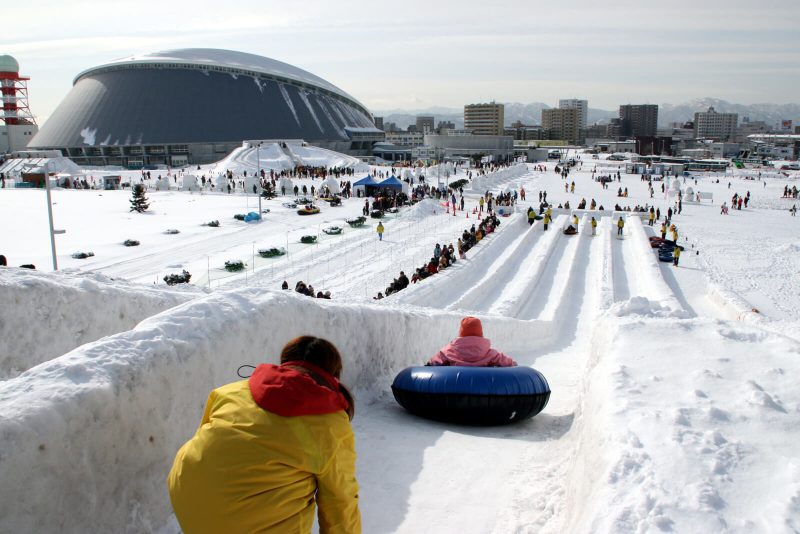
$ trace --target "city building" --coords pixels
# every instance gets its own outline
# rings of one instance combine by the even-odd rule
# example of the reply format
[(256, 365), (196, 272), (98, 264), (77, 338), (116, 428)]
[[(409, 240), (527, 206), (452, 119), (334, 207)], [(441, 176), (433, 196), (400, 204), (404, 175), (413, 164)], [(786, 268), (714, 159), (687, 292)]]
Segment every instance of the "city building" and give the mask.
[(658, 106), (649, 104), (637, 105), (632, 105), (628, 104), (619, 106), (619, 118), (621, 122), (621, 135), (629, 137), (653, 137), (657, 135), (658, 121)]
[(456, 127), (454, 122), (450, 121), (440, 121), (438, 124), (436, 129), (437, 133), (441, 134), (443, 130), (455, 130)]
[(534, 125), (524, 125), (519, 121), (517, 121), (509, 127), (504, 127), (504, 134), (513, 137), (515, 141), (540, 140), (545, 138), (545, 133), (542, 126)]
[(416, 116), (416, 131), (423, 134), (433, 133), (435, 129), (434, 126), (435, 122), (433, 116)]
[(401, 131), (391, 132), (387, 131), (385, 135), (385, 142), (393, 144), (402, 147), (413, 147), (423, 144), (423, 134), (418, 132), (405, 132)]
[(134, 56), (91, 68), (78, 74), (70, 91), (27, 146), (38, 149), (57, 149), (77, 163), (87, 165), (120, 165), (132, 168), (158, 164), (177, 166), (217, 161), (247, 140), (301, 139), (310, 144), (357, 156), (370, 156), (374, 142), (383, 140), (384, 134), (376, 127), (367, 108), (344, 91), (323, 79), (299, 68), (270, 58), (235, 51), (212, 49), (180, 49)]
[(736, 136), (738, 121), (738, 113), (717, 113), (712, 106), (705, 112), (695, 112), (694, 119), (695, 137), (700, 138), (707, 138), (719, 141), (726, 141), (733, 140)]
[(18, 62), (10, 55), (0, 55), (0, 98), (2, 102), (2, 108), (0, 108), (0, 155), (6, 154), (24, 149), (39, 130), (29, 107), (27, 85), (28, 77), (20, 76)]
[(578, 111), (578, 108), (552, 108), (542, 110), (542, 127), (549, 139), (561, 139), (573, 144), (579, 144), (581, 140)]
[(498, 135), (502, 136), (504, 128), (504, 105), (493, 102), (486, 104), (471, 104), (464, 107), (464, 128), (472, 131), (474, 135)]
[(375, 125), (375, 127), (381, 130), (384, 130), (384, 117), (374, 116), (373, 121)]
[(463, 157), (484, 156), (491, 156), (493, 161), (507, 161), (514, 158), (514, 141), (512, 137), (500, 135), (440, 135), (430, 134), (425, 136), (424, 144), (435, 149), (436, 159), (441, 160)]
[(772, 132), (770, 127), (765, 121), (750, 121), (748, 117), (744, 117), (737, 130), (736, 140), (739, 142), (745, 142), (750, 135), (757, 134), (766, 134)]
[(559, 102), (559, 109), (574, 109), (578, 110), (578, 128), (582, 130), (587, 129), (588, 117), (588, 100), (574, 99), (561, 99)]

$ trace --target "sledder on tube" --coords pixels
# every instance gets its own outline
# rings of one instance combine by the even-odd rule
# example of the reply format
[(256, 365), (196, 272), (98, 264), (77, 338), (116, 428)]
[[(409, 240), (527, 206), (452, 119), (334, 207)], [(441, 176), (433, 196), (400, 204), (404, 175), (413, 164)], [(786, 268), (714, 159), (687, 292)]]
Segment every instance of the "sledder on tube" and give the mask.
[(482, 325), (479, 319), (474, 317), (465, 317), (461, 322), (459, 336), (444, 347), (424, 366), (406, 368), (398, 374), (392, 385), (392, 391), (398, 403), (414, 415), (436, 420), (471, 425), (492, 425), (505, 424), (535, 416), (543, 410), (549, 400), (550, 388), (543, 375), (530, 367), (518, 366), (514, 360), (491, 347), (490, 341), (483, 337)]

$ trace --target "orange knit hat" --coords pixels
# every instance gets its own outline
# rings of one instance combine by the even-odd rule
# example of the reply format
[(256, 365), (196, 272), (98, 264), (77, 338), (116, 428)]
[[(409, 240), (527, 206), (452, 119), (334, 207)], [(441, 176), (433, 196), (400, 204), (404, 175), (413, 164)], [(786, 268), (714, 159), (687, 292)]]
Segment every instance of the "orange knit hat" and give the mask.
[(474, 336), (483, 337), (482, 325), (480, 319), (470, 316), (466, 316), (468, 317), (463, 318), (460, 324), (459, 337)]

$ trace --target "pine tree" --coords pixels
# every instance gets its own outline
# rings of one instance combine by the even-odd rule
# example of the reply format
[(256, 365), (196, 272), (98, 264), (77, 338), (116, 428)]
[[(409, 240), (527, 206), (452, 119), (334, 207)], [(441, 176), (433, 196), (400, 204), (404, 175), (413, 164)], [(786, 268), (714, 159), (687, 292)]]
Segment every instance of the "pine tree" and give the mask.
[(149, 208), (149, 203), (146, 194), (144, 186), (141, 184), (134, 184), (132, 191), (132, 199), (130, 200), (131, 206), (130, 211), (135, 211), (141, 213), (145, 211)]

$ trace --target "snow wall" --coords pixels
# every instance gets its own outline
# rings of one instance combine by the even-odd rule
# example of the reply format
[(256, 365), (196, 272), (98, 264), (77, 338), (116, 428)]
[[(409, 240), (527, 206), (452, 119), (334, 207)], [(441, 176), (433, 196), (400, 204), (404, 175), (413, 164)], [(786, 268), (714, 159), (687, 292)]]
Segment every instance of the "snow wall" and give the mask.
[(9, 378), (40, 363), (64, 354), (74, 348), (102, 337), (131, 329), (143, 319), (204, 294), (193, 285), (182, 289), (167, 290), (132, 284), (98, 274), (76, 273), (65, 275), (58, 273), (45, 273), (28, 269), (0, 268), (0, 292), (6, 313), (0, 315), (0, 381)]
[[(345, 358), (343, 381), (354, 387), (359, 403), (387, 392), (395, 373), (409, 365), (420, 364), (454, 336), (463, 314), (433, 312), (424, 309), (396, 310), (380, 305), (348, 305), (282, 292), (251, 288), (217, 293), (188, 302), (141, 322), (136, 328), (81, 347), (0, 384), (0, 474), (0, 515), (4, 529), (16, 532), (87, 532), (154, 531), (165, 528), (172, 515), (165, 481), (176, 451), (197, 429), (208, 393), (214, 388), (239, 379), (236, 371), (241, 364), (277, 363), (280, 350), (289, 339), (302, 334), (315, 334), (333, 341)], [(504, 351), (529, 350), (550, 338), (550, 323), (493, 317), (484, 319), (484, 331), (491, 337), (504, 340)], [(20, 494), (35, 495), (36, 499), (19, 499)]]

